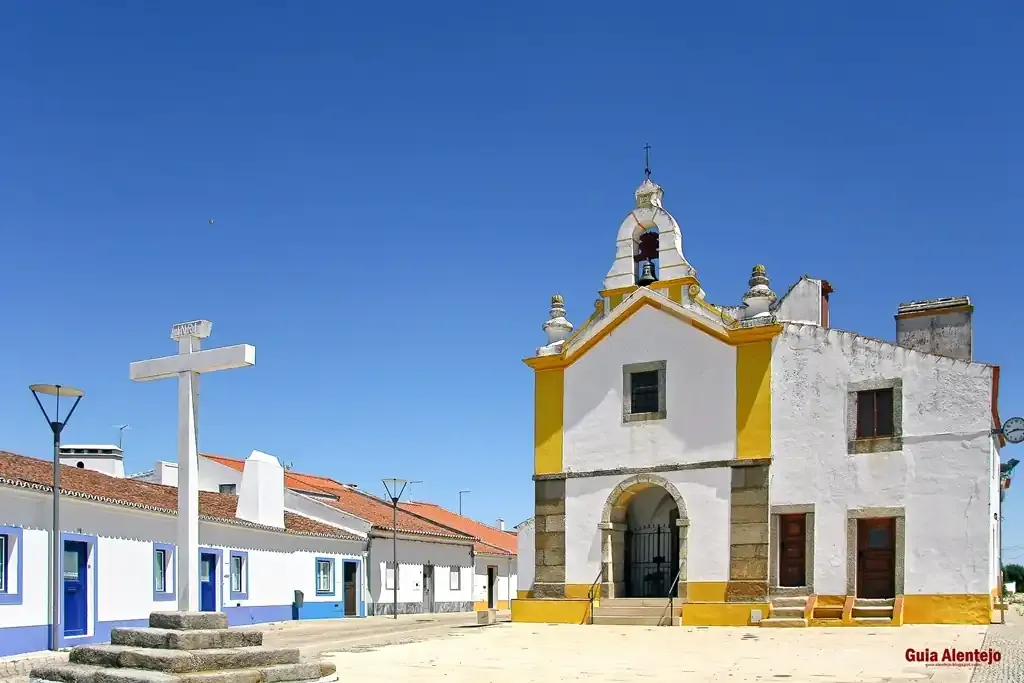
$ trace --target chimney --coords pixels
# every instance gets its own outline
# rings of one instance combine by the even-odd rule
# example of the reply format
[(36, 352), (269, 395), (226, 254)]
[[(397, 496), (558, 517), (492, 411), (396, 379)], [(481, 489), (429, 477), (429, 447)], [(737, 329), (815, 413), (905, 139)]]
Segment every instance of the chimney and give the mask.
[(254, 450), (245, 461), (241, 482), (238, 488), (237, 518), (265, 526), (284, 528), (284, 469), (274, 456)]
[(503, 519), (500, 518), (496, 520), (496, 525), (499, 530), (504, 531), (505, 531), (505, 523)]
[(821, 327), (826, 328), (830, 327), (830, 294), (835, 291), (829, 282), (825, 280), (821, 280), (821, 310), (819, 323)]
[(70, 444), (61, 446), (59, 450), (59, 460), (61, 465), (96, 471), (115, 478), (125, 478), (122, 449), (118, 446), (112, 445), (80, 445)]
[(911, 302), (900, 305), (896, 314), (897, 344), (906, 348), (967, 361), (972, 361), (972, 321), (973, 307), (968, 297), (964, 296)]

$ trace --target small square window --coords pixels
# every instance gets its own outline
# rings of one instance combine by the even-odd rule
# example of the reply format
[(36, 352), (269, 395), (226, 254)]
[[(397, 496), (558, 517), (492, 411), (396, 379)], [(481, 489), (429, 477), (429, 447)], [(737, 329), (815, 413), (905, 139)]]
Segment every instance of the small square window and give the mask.
[(7, 577), (8, 569), (8, 535), (0, 535), (0, 593), (6, 593), (8, 590), (8, 581)]
[(163, 549), (156, 549), (154, 557), (155, 590), (160, 593), (166, 593), (167, 581), (166, 570), (167, 566), (166, 557), (166, 551)]
[(892, 387), (883, 389), (871, 390), (857, 392), (857, 418), (856, 435), (858, 439), (865, 438), (890, 437), (894, 435), (894, 399)]
[(623, 422), (633, 422), (666, 419), (666, 361), (654, 361), (623, 366)]
[(450, 567), (450, 585), (449, 589), (452, 591), (457, 591), (461, 590), (461, 572), (459, 567)]
[(226, 494), (236, 494), (236, 484), (219, 484), (219, 493)]
[(242, 575), (243, 561), (240, 556), (231, 556), (231, 590), (234, 592), (242, 592)]
[(230, 600), (248, 600), (248, 553), (244, 551), (230, 551), (230, 559), (229, 563), (230, 573)]
[(388, 562), (385, 571), (385, 590), (393, 590), (396, 588), (397, 576), (397, 569), (392, 562)]
[(318, 558), (316, 562), (316, 593), (322, 595), (333, 594), (335, 586), (334, 577), (334, 560), (323, 558)]

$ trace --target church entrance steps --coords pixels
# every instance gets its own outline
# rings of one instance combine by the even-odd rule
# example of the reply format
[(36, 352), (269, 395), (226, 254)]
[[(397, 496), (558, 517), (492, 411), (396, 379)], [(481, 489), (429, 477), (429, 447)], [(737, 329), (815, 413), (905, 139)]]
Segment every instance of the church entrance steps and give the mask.
[(592, 621), (596, 625), (625, 625), (668, 626), (681, 624), (681, 607), (678, 602), (673, 603), (671, 610), (667, 598), (623, 599), (602, 599), (598, 605), (594, 607)]
[(30, 673), (30, 680), (60, 683), (243, 683), (316, 681), (335, 672), (335, 665), (316, 661), (301, 662), (299, 648), (277, 648), (262, 646), (263, 634), (257, 631), (229, 631), (226, 615), (218, 613), (153, 613), (150, 618), (150, 628), (116, 628), (111, 632), (112, 645), (78, 645), (69, 652), (69, 664), (54, 664), (35, 667)]
[(770, 600), (770, 609), (768, 617), (760, 622), (761, 627), (797, 627), (802, 628), (808, 626), (808, 621), (805, 616), (805, 609), (810, 596), (773, 596)]
[(893, 619), (895, 599), (875, 599), (855, 598), (852, 611), (852, 618), (854, 623), (874, 626), (891, 624)]

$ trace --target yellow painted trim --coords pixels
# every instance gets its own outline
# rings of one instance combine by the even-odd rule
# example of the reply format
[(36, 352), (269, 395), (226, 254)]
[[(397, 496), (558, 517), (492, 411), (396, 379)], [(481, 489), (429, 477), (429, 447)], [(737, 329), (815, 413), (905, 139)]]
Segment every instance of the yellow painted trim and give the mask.
[(812, 593), (808, 598), (805, 604), (804, 609), (804, 619), (810, 621), (813, 617), (815, 607), (817, 603), (818, 596)]
[(915, 595), (904, 595), (902, 603), (904, 624), (948, 624), (971, 625), (989, 625), (991, 621), (992, 600), (989, 593), (981, 594)]
[(517, 590), (517, 599), (527, 599), (533, 597), (533, 591), (529, 590)]
[(563, 457), (564, 384), (564, 369), (557, 368), (535, 372), (535, 475), (562, 473)]
[(681, 623), (685, 626), (747, 626), (754, 625), (750, 620), (751, 610), (760, 610), (763, 615), (767, 615), (770, 608), (769, 603), (738, 603), (710, 602), (706, 603), (694, 602), (687, 602), (682, 605)]
[(596, 334), (585, 342), (568, 357), (564, 355), (540, 356), (523, 359), (524, 363), (537, 371), (570, 366), (639, 310), (647, 305), (660, 310), (706, 333), (727, 344), (740, 347), (746, 345), (769, 341), (781, 333), (783, 326), (779, 324), (742, 328), (719, 330), (678, 310), (673, 303), (652, 298), (643, 297), (636, 300), (615, 317)]
[[(477, 601), (473, 603), (473, 611), (480, 611), (489, 609), (487, 601)], [(509, 608), (510, 601), (506, 600), (498, 600), (495, 609), (502, 610), (508, 610)]]
[(591, 586), (587, 584), (565, 584), (565, 597), (568, 599), (587, 599), (591, 588)]
[(624, 294), (613, 294), (609, 296), (610, 308), (612, 311), (621, 304), (624, 298)]
[(895, 626), (904, 626), (904, 595), (897, 595), (894, 601), (892, 623)]
[(686, 587), (687, 602), (726, 602), (727, 588), (727, 582), (687, 582)]
[(737, 460), (767, 458), (771, 457), (771, 380), (772, 342), (768, 340), (740, 346), (736, 349), (736, 400)]
[(836, 625), (841, 623), (847, 596), (843, 595), (816, 595), (812, 613), (808, 618), (810, 622), (823, 622), (810, 625)]
[(844, 603), (841, 620), (843, 625), (853, 625), (853, 607), (855, 603), (855, 596), (846, 596)]
[[(661, 281), (657, 281), (646, 287), (651, 290), (670, 289), (676, 287), (680, 288), (694, 284), (699, 285), (699, 281), (693, 277), (685, 277)], [(635, 285), (628, 286), (598, 291), (600, 296), (605, 297), (619, 296), (621, 300), (639, 288)]]
[(673, 285), (668, 288), (668, 297), (673, 301), (677, 303), (682, 304), (682, 286), (678, 285)]
[(511, 609), (512, 613), (511, 618), (513, 622), (532, 623), (548, 623), (581, 624), (589, 622), (590, 601), (586, 600), (520, 599), (513, 600)]

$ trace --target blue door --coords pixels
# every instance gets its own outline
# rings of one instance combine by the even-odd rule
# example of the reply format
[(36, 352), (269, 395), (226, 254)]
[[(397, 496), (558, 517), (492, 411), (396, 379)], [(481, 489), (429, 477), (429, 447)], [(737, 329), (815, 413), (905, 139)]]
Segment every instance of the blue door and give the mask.
[(80, 541), (65, 541), (63, 562), (64, 608), (64, 636), (79, 636), (87, 634), (88, 599), (88, 544)]
[(213, 612), (217, 610), (216, 582), (217, 572), (217, 556), (213, 554), (202, 553), (200, 565), (200, 610)]

